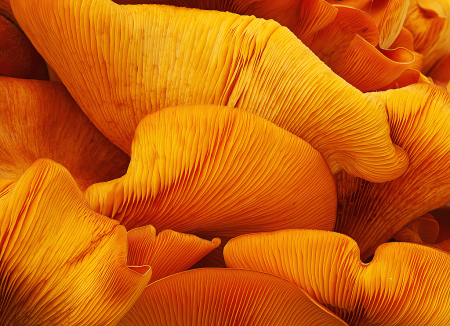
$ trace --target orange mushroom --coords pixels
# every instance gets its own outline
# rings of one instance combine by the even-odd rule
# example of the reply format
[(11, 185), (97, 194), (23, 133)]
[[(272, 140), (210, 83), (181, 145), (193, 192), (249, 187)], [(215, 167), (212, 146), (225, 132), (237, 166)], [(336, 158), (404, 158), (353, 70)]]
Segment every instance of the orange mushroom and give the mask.
[(49, 158), (67, 167), (83, 191), (92, 184), (119, 177), (125, 173), (129, 162), (129, 157), (116, 147), (97, 130), (87, 118), (61, 83), (44, 81), (26, 80), (0, 77), (0, 147), (0, 178), (7, 178), (18, 179), (38, 158)]
[[(448, 252), (450, 252), (450, 243), (449, 220), (448, 216), (445, 216), (443, 220), (441, 217), (439, 223), (432, 214), (428, 213), (416, 219), (409, 223), (393, 237), (395, 240), (403, 242), (409, 242), (421, 244)], [(441, 208), (432, 212), (439, 217), (439, 212)]]
[(120, 322), (118, 326), (216, 326), (266, 325), (289, 326), (343, 326), (347, 324), (326, 309), (315, 302), (302, 290), (288, 281), (268, 274), (252, 271), (229, 269), (200, 269), (180, 273), (158, 281), (149, 285), (136, 303)]
[(127, 263), (132, 266), (151, 266), (152, 270), (152, 277), (149, 282), (153, 282), (170, 275), (186, 270), (210, 252), (220, 245), (220, 239), (216, 238), (211, 241), (201, 239), (193, 235), (175, 232), (171, 230), (164, 230), (157, 235), (155, 230), (151, 225), (130, 230), (127, 237), (128, 241), (128, 258)]
[(447, 21), (450, 19), (450, 2), (447, 0), (435, 0), (431, 1), (423, 0), (410, 0), (411, 3), (409, 7), (407, 17), (404, 26), (414, 35), (414, 44), (415, 50), (423, 55), (423, 65), (422, 72), (427, 75), (432, 70), (433, 66), (439, 62), (443, 57), (449, 53), (450, 39), (450, 27)]
[(410, 159), (410, 164), (406, 173), (397, 179), (386, 183), (373, 183), (350, 176), (344, 172), (338, 173), (335, 177), (338, 193), (338, 211), (335, 231), (346, 234), (355, 239), (361, 249), (363, 261), (369, 258), (378, 246), (390, 239), (408, 223), (432, 210), (450, 202), (450, 93), (440, 87), (430, 84), (415, 84), (401, 89), (375, 93), (370, 94), (384, 102), (389, 116), (392, 140), (407, 151)]
[(75, 182), (67, 170), (60, 165), (50, 160), (37, 160), (18, 180), (7, 188), (7, 195), (0, 198), (0, 252), (0, 324), (29, 326), (76, 325), (85, 326), (115, 325), (139, 297), (151, 277), (148, 267), (127, 267), (127, 236), (125, 228), (116, 222), (90, 210)]
[(446, 325), (450, 324), (450, 298), (448, 294), (450, 287), (448, 280), (450, 273), (450, 255), (442, 251), (415, 244), (405, 243), (390, 243), (380, 246), (370, 264), (362, 264), (359, 257), (359, 249), (355, 241), (344, 235), (332, 232), (313, 230), (283, 230), (278, 232), (243, 235), (229, 241), (224, 250), (225, 261), (229, 267), (250, 269), (270, 273), (288, 279), (305, 291), (314, 299), (335, 313), (351, 325), (416, 326)]
[(225, 107), (204, 106), (166, 108), (144, 118), (137, 128), (133, 145), (131, 161), (126, 175), (119, 179), (92, 185), (86, 191), (85, 195), (94, 210), (115, 219), (130, 229), (152, 224), (157, 230), (171, 229), (175, 231), (195, 234), (204, 238), (221, 237), (233, 237), (243, 233), (261, 230), (271, 231), (283, 228), (313, 228), (330, 230), (334, 227), (336, 208), (336, 191), (331, 173), (322, 156), (307, 143), (264, 119), (241, 110)]
[(241, 108), (264, 117), (307, 141), (324, 156), (333, 174), (342, 169), (352, 174), (375, 182), (393, 180), (404, 172), (408, 163), (405, 153), (391, 142), (384, 108), (377, 102), (365, 96), (336, 75), (325, 65), (287, 29), (276, 22), (228, 13), (154, 5), (125, 6), (116, 4), (108, 0), (40, 0), (36, 2), (37, 8), (31, 8), (26, 0), (13, 0), (11, 4), (17, 19), (30, 39), (61, 79), (92, 122), (114, 143), (130, 154), (133, 135), (140, 120), (147, 114), (169, 106), (197, 104), (215, 104)]
[(190, 0), (114, 0), (115, 3), (122, 4), (161, 4), (200, 9), (226, 11), (237, 13), (243, 15), (253, 15), (259, 18), (272, 19), (287, 27), (301, 40), (305, 37), (323, 28), (333, 21), (337, 12), (335, 8), (323, 0), (284, 0), (280, 1), (266, 0), (240, 0), (218, 1)]

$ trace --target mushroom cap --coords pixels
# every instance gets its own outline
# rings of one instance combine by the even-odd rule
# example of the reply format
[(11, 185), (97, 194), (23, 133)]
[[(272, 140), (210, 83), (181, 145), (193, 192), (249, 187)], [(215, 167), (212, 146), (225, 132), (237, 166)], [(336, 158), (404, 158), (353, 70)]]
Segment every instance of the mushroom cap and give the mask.
[(450, 287), (448, 280), (450, 275), (450, 255), (442, 251), (415, 244), (405, 243), (392, 243), (384, 244), (378, 248), (371, 264), (362, 264), (359, 257), (359, 249), (355, 241), (348, 237), (338, 233), (316, 230), (284, 230), (275, 232), (244, 235), (230, 240), (223, 250), (227, 267), (250, 269), (270, 273), (289, 280), (304, 290), (314, 299), (334, 312), (351, 325), (415, 326), (446, 325), (450, 323), (450, 298), (448, 294)]
[(211, 241), (205, 240), (190, 234), (179, 233), (171, 230), (164, 230), (157, 235), (154, 228), (150, 225), (128, 231), (128, 258), (127, 263), (132, 266), (151, 266), (152, 270), (152, 277), (150, 283), (165, 277), (185, 270), (189, 268), (206, 255), (220, 245), (220, 239), (216, 238)]
[(417, 218), (409, 223), (401, 230), (394, 236), (394, 239), (400, 242), (409, 242), (421, 244), (434, 244), (439, 234), (439, 224), (433, 216), (432, 214), (428, 213), (418, 218)]
[(151, 276), (148, 267), (138, 269), (146, 274), (142, 275), (135, 270), (126, 266), (127, 250), (127, 234), (125, 228), (116, 222), (90, 210), (75, 182), (66, 169), (53, 161), (42, 159), (36, 161), (17, 181), (9, 186), (8, 195), (0, 198), (0, 223), (1, 227), (0, 258), (1, 281), (0, 292), (0, 324), (29, 326), (76, 325), (85, 326), (115, 325), (134, 303), (145, 288)]
[(407, 150), (410, 160), (410, 164), (405, 174), (395, 180), (380, 184), (368, 182), (341, 172), (334, 176), (337, 185), (338, 197), (338, 211), (335, 231), (346, 234), (355, 239), (361, 249), (363, 261), (369, 258), (378, 246), (389, 240), (408, 223), (432, 210), (450, 202), (450, 94), (441, 87), (430, 84), (415, 84), (401, 89), (375, 93), (370, 94), (384, 101), (389, 117), (392, 141)]
[(385, 109), (376, 101), (364, 95), (336, 75), (323, 63), (290, 31), (276, 22), (228, 13), (155, 5), (123, 6), (107, 0), (37, 0), (35, 9), (30, 7), (27, 0), (13, 0), (11, 4), (16, 17), (30, 39), (61, 79), (82, 109), (99, 130), (124, 151), (130, 153), (133, 134), (139, 122), (145, 115), (169, 106), (199, 104), (215, 104), (241, 108), (264, 117), (307, 141), (324, 156), (333, 173), (343, 169), (352, 174), (376, 182), (382, 182), (394, 179), (404, 172), (408, 163), (407, 155), (390, 141)]
[(227, 11), (243, 15), (253, 15), (259, 18), (272, 19), (289, 28), (299, 39), (303, 40), (303, 38), (320, 30), (332, 22), (336, 15), (337, 11), (335, 8), (323, 0), (281, 0), (276, 1), (270, 0), (239, 0), (217, 1), (191, 0), (114, 0), (115, 3), (122, 4), (161, 4), (184, 7), (211, 10)]
[(336, 207), (336, 191), (331, 173), (322, 156), (306, 142), (266, 120), (242, 110), (216, 106), (168, 107), (144, 118), (137, 128), (133, 145), (131, 161), (126, 175), (119, 179), (93, 185), (86, 190), (86, 198), (94, 210), (117, 220), (129, 229), (151, 224), (158, 230), (171, 229), (178, 232), (193, 233), (204, 238), (221, 237), (231, 237), (248, 232), (263, 230), (270, 231), (288, 227), (305, 227), (331, 230), (334, 226)]
[(435, 0), (431, 1), (425, 0), (410, 0), (410, 4), (404, 26), (411, 31), (414, 37), (414, 46), (416, 50), (424, 56), (422, 72), (427, 75), (432, 69), (436, 63), (449, 53), (450, 41), (450, 25), (448, 21), (450, 18), (450, 2), (447, 0)]
[(19, 178), (38, 158), (48, 158), (64, 165), (76, 180), (79, 187), (83, 191), (92, 184), (113, 179), (122, 176), (126, 171), (130, 158), (115, 146), (94, 127), (61, 83), (55, 82), (17, 79), (0, 76), (0, 151), (0, 178)]
[(288, 281), (272, 275), (253, 271), (230, 269), (216, 269), (192, 270), (173, 275), (150, 284), (136, 303), (118, 324), (118, 326), (235, 326), (267, 325), (288, 326), (343, 326), (347, 324), (326, 309), (315, 302), (302, 290)]

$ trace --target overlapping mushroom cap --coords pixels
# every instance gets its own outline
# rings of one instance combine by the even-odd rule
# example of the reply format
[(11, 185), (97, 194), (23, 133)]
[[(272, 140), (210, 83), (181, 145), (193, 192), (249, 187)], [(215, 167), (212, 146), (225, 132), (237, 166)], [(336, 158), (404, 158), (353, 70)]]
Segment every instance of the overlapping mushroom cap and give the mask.
[(211, 1), (197, 0), (114, 0), (115, 3), (124, 4), (161, 4), (200, 9), (226, 11), (237, 13), (241, 15), (253, 15), (259, 18), (272, 19), (287, 27), (300, 39), (301, 39), (323, 28), (333, 21), (338, 10), (323, 0), (286, 0), (282, 1), (264, 0), (260, 1), (252, 0)]
[(405, 27), (413, 33), (415, 50), (423, 55), (423, 73), (428, 74), (435, 65), (446, 55), (450, 52), (450, 27), (449, 23), (450, 15), (450, 2), (447, 0), (410, 0), (411, 3), (408, 10), (408, 14), (405, 23)]
[(96, 325), (115, 325), (139, 297), (151, 277), (150, 267), (132, 269), (127, 267), (127, 234), (125, 228), (116, 222), (90, 210), (75, 182), (65, 168), (51, 160), (37, 160), (21, 177), (17, 182), (10, 184), (1, 192), (0, 207), (0, 325), (40, 326), (69, 325), (91, 326)]
[(363, 260), (369, 258), (378, 246), (392, 238), (397, 232), (414, 219), (421, 216), (431, 210), (439, 207), (450, 201), (450, 93), (438, 86), (426, 84), (416, 84), (401, 89), (382, 92), (372, 94), (386, 103), (391, 129), (391, 136), (394, 142), (403, 148), (409, 153), (410, 165), (406, 173), (396, 180), (380, 184), (371, 183), (361, 179), (352, 177), (342, 171), (335, 176), (338, 192), (338, 209), (336, 227), (336, 231), (349, 235), (357, 241), (362, 253)]
[(148, 286), (141, 297), (123, 319), (119, 322), (118, 326), (235, 326), (267, 325), (291, 326), (343, 326), (347, 324), (327, 310), (316, 303), (301, 289), (285, 280), (271, 275), (258, 272), (232, 269), (198, 269), (177, 274), (158, 281)]
[(267, 272), (287, 279), (299, 286), (320, 303), (332, 310), (351, 325), (405, 325), (425, 326), (432, 325), (446, 325), (450, 323), (450, 298), (448, 294), (450, 287), (448, 280), (450, 273), (450, 254), (420, 245), (405, 243), (390, 243), (382, 245), (377, 250), (371, 264), (362, 264), (359, 257), (359, 249), (355, 241), (348, 237), (337, 233), (314, 230), (284, 230), (276, 232), (244, 235), (231, 240), (225, 247), (224, 254), (227, 266), (234, 268), (243, 268)]
[(81, 190), (85, 190), (89, 186), (97, 182), (106, 181), (119, 177), (125, 173), (129, 162), (129, 157), (116, 147), (96, 129), (84, 114), (62, 84), (55, 82), (15, 79), (0, 76), (0, 178), (19, 178), (38, 158), (49, 158), (65, 166), (75, 179)]
[(155, 5), (121, 6), (107, 0), (36, 0), (36, 8), (31, 8), (25, 0), (13, 0), (11, 4), (15, 15), (26, 33), (43, 56), (53, 68), (90, 119), (111, 141), (128, 153), (137, 124), (147, 114), (169, 106), (195, 104), (215, 104), (239, 107), (268, 119), (307, 141), (325, 157), (333, 173), (343, 169), (352, 174), (376, 182), (390, 181), (404, 172), (408, 164), (406, 155), (401, 149), (392, 145), (384, 108), (373, 98), (365, 96), (336, 75), (325, 65), (287, 29), (275, 22), (227, 13)]
[(336, 207), (336, 191), (331, 173), (322, 156), (307, 143), (264, 119), (241, 110), (215, 106), (170, 107), (145, 117), (137, 128), (133, 145), (131, 161), (126, 175), (119, 179), (93, 185), (86, 190), (86, 198), (94, 210), (119, 221), (129, 229), (151, 224), (158, 230), (169, 229), (180, 232), (193, 233), (209, 239), (213, 237), (230, 237), (257, 230), (273, 231), (281, 228), (304, 227), (331, 230), (334, 226)]
[[(113, 0), (117, 3), (124, 4), (164, 4), (184, 7), (234, 12), (239, 14), (254, 15), (259, 18), (272, 19), (287, 27), (336, 73), (352, 85), (363, 91), (372, 91), (384, 88), (398, 87), (397, 79), (407, 73), (409, 77), (407, 85), (418, 82), (420, 75), (421, 61), (421, 55), (416, 55), (408, 49), (395, 50), (394, 43), (401, 29), (407, 13), (409, 0), (377, 1), (363, 5), (359, 2), (343, 2), (329, 1), (330, 5), (322, 0), (278, 1), (233, 0), (229, 1), (165, 0)], [(397, 55), (400, 51), (404, 55)], [(410, 74), (413, 69), (416, 73)]]
[(190, 234), (179, 233), (171, 230), (164, 230), (157, 235), (155, 229), (150, 225), (144, 227), (133, 229), (128, 232), (128, 259), (127, 261), (130, 266), (151, 266), (152, 270), (152, 277), (150, 283), (165, 277), (185, 270), (189, 268), (206, 255), (220, 245), (220, 239), (216, 238), (211, 241), (204, 240)]

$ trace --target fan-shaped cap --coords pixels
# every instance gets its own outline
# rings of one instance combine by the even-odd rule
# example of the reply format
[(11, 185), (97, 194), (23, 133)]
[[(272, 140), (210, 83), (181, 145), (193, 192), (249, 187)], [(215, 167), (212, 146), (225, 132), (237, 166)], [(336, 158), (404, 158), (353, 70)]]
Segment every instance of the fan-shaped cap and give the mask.
[[(84, 325), (88, 326), (113, 325), (124, 315), (143, 291), (151, 276), (148, 267), (134, 270), (126, 267), (127, 251), (127, 236), (125, 228), (114, 221), (91, 211), (71, 176), (65, 168), (51, 160), (38, 160), (27, 170), (19, 180), (10, 187), (8, 195), (0, 198), (0, 232), (1, 236), (0, 249), (0, 275), (1, 279), (0, 296), (0, 325), (49, 325)], [(147, 273), (141, 276), (136, 270)]]
[(336, 226), (336, 231), (347, 234), (356, 240), (361, 249), (363, 260), (367, 259), (380, 244), (389, 240), (408, 223), (433, 209), (440, 207), (450, 201), (450, 93), (438, 86), (430, 84), (415, 84), (402, 89), (373, 93), (372, 96), (376, 96), (385, 102), (389, 117), (391, 129), (391, 136), (394, 142), (406, 150), (410, 158), (410, 165), (406, 173), (396, 180), (381, 184), (372, 183), (341, 173), (335, 175), (338, 192), (338, 212)]
[(337, 11), (335, 8), (323, 0), (304, 0), (300, 1), (294, 0), (275, 1), (271, 0), (264, 0), (260, 1), (250, 0), (233, 0), (229, 1), (197, 0), (114, 0), (114, 2), (121, 4), (162, 4), (192, 8), (211, 10), (228, 11), (243, 15), (253, 15), (259, 18), (270, 19), (274, 19), (282, 25), (287, 27), (301, 40), (308, 35), (320, 30), (332, 22), (336, 15)]
[[(421, 66), (421, 58), (409, 50), (402, 48), (391, 50), (380, 50), (363, 39), (360, 35), (356, 35), (343, 55), (331, 65), (332, 70), (344, 78), (350, 83), (359, 89), (364, 92), (381, 89), (401, 76), (406, 70), (416, 68)], [(414, 81), (417, 82), (419, 78), (419, 73)]]
[(183, 272), (163, 279), (149, 285), (136, 303), (117, 326), (201, 326), (245, 326), (260, 325), (295, 326), (327, 326), (348, 325), (326, 309), (316, 303), (303, 291), (291, 283), (275, 276), (259, 272), (233, 269), (200, 269)]
[(439, 224), (433, 216), (432, 214), (428, 213), (414, 220), (409, 223), (401, 230), (394, 236), (394, 239), (400, 242), (409, 242), (421, 244), (434, 244), (439, 234)]
[(431, 1), (425, 0), (410, 0), (411, 2), (406, 20), (404, 26), (411, 31), (414, 37), (414, 44), (415, 50), (424, 55), (422, 72), (428, 74), (436, 63), (449, 53), (450, 39), (450, 26), (448, 22), (450, 18), (450, 2), (447, 0), (435, 0)]
[(329, 230), (333, 228), (336, 208), (336, 196), (333, 178), (322, 156), (307, 143), (264, 119), (241, 110), (215, 106), (170, 107), (147, 116), (138, 126), (133, 144), (132, 157), (127, 174), (122, 178), (105, 183), (95, 184), (87, 189), (86, 197), (93, 209), (119, 221), (129, 229), (150, 224), (158, 230), (171, 229), (175, 231), (198, 234), (205, 238), (228, 236), (232, 237), (242, 233), (260, 230), (275, 230), (288, 227), (309, 227)]
[(90, 119), (111, 141), (128, 153), (137, 124), (147, 114), (169, 106), (197, 104), (215, 104), (241, 108), (266, 118), (307, 141), (324, 156), (333, 173), (343, 169), (354, 175), (376, 182), (391, 180), (404, 172), (408, 163), (405, 153), (391, 142), (384, 108), (361, 93), (337, 76), (287, 29), (276, 22), (228, 13), (153, 5), (128, 6), (118, 5), (108, 0), (38, 0), (34, 9), (24, 0), (13, 0), (11, 4), (17, 19), (34, 44), (58, 75)]
[(61, 83), (44, 81), (26, 80), (0, 77), (0, 178), (19, 178), (37, 158), (49, 158), (64, 165), (72, 174), (80, 188), (84, 190), (93, 183), (110, 180), (119, 177), (125, 173), (129, 162), (129, 157), (116, 147), (93, 126)]
[(12, 23), (7, 19), (0, 15), (0, 70), (0, 75), (5, 76), (18, 78), (37, 79), (47, 80), (48, 78), (47, 68), (45, 62), (25, 35)]
[(421, 244), (448, 252), (450, 252), (450, 223), (447, 215), (443, 220), (438, 209), (433, 211), (433, 214), (436, 214), (440, 217), (438, 222), (432, 214), (428, 213), (416, 219), (409, 223), (393, 237), (395, 240), (403, 242), (409, 242)]
[[(385, 49), (390, 48), (400, 33), (407, 15), (409, 6), (410, 4), (410, 0), (389, 0), (384, 10), (381, 20), (378, 25), (378, 28), (380, 36), (380, 40), (379, 44), (380, 48)], [(377, 1), (380, 2), (387, 2), (385, 1)]]
[[(366, 8), (367, 12), (351, 7), (360, 3), (338, 2), (344, 4), (333, 6), (338, 9), (338, 13), (334, 21), (313, 35), (307, 37), (304, 41), (307, 46), (336, 73), (358, 89), (364, 92), (383, 89), (381, 88), (400, 86), (392, 83), (408, 69), (421, 69), (421, 58), (408, 49), (391, 47), (396, 50), (388, 50), (395, 42), (400, 34), (408, 5), (409, 1), (399, 1), (395, 0), (384, 4), (384, 16), (379, 21), (375, 22), (368, 13), (373, 13), (372, 9), (367, 9), (365, 5), (356, 7)], [(409, 84), (418, 82), (419, 76), (418, 71), (414, 79), (408, 78)]]
[(190, 234), (179, 233), (171, 230), (164, 230), (157, 235), (154, 228), (150, 225), (128, 231), (128, 264), (132, 266), (151, 266), (152, 270), (152, 277), (150, 283), (165, 277), (185, 270), (189, 268), (206, 255), (220, 245), (220, 239), (216, 238), (211, 241), (207, 241)]
[(360, 325), (407, 326), (445, 325), (450, 323), (450, 298), (448, 294), (450, 287), (448, 280), (450, 273), (450, 255), (438, 250), (419, 245), (406, 243), (391, 243), (382, 245), (377, 249), (373, 261), (367, 265), (362, 264), (359, 258), (359, 250), (355, 241), (344, 235), (332, 232), (313, 230), (285, 230), (275, 232), (240, 236), (229, 241), (224, 250), (225, 259), (227, 266), (257, 270), (273, 274), (287, 279), (299, 286), (320, 303), (332, 310), (351, 325)]

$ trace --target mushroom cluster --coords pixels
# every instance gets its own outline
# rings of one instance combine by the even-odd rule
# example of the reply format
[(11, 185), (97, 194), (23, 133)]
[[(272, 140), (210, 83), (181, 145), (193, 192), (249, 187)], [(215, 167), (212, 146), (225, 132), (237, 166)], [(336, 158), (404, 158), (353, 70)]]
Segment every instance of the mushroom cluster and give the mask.
[(254, 326), (258, 325), (303, 326), (450, 326), (450, 200), (450, 0), (224, 0), (0, 0), (0, 325), (23, 326)]

